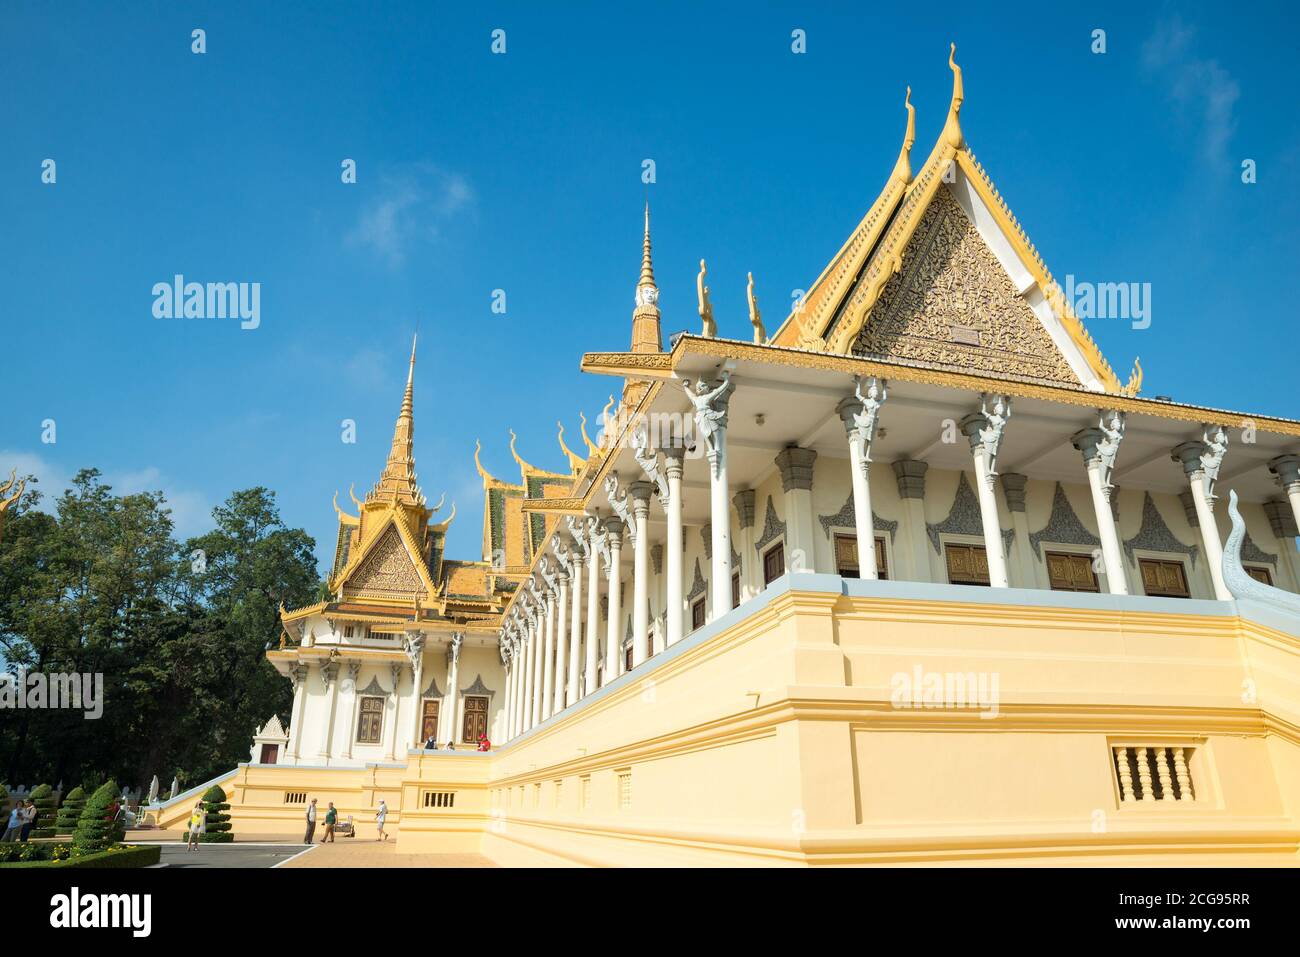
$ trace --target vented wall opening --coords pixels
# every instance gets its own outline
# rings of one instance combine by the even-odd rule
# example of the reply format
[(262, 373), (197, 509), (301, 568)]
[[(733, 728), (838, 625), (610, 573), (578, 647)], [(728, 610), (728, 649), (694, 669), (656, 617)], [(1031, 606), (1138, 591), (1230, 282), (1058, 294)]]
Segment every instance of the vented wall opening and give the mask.
[(1195, 749), (1191, 747), (1160, 745), (1112, 747), (1112, 761), (1122, 803), (1194, 800), (1196, 793), (1190, 770)]

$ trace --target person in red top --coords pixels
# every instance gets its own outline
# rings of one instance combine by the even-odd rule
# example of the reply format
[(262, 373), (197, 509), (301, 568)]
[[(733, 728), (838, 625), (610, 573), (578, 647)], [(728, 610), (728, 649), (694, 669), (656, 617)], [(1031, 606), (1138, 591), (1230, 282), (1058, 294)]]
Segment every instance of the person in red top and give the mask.
[(481, 734), (480, 736), (477, 750), (481, 752), (489, 751), (491, 746), (489, 740), (485, 734)]

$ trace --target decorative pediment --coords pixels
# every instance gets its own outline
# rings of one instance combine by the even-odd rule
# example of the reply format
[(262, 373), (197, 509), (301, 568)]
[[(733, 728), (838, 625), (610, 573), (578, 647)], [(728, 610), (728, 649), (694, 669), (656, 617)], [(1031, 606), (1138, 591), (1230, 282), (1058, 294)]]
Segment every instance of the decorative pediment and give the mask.
[(1093, 547), (1101, 547), (1100, 539), (1083, 526), (1064, 492), (1062, 484), (1058, 482), (1055, 488), (1052, 511), (1046, 526), (1037, 532), (1030, 533), (1029, 541), (1036, 557), (1041, 558), (1040, 543), (1044, 542)]
[(1145, 495), (1142, 516), (1142, 523), (1138, 533), (1133, 537), (1124, 541), (1123, 546), (1129, 562), (1136, 566), (1135, 549), (1189, 555), (1194, 569), (1201, 549), (1197, 546), (1184, 544), (1171, 532), (1156, 506), (1151, 495), (1148, 491)]
[(1018, 293), (1012, 281), (948, 188), (939, 188), (902, 254), (901, 268), (887, 282), (852, 348), (855, 355), (927, 362), (968, 371), (1018, 375), (1051, 382), (1078, 385), (1079, 380), (1032, 308)]
[(487, 687), (483, 682), (481, 674), (477, 674), (473, 684), (462, 690), (461, 694), (465, 695), (486, 696), (490, 697), (494, 696), (495, 692)]
[(376, 676), (372, 676), (370, 683), (363, 689), (357, 693), (361, 696), (386, 696), (390, 693), (378, 683)]
[(371, 542), (363, 557), (342, 584), (344, 591), (381, 598), (406, 599), (427, 594), (429, 588), (394, 521)]
[(282, 739), (288, 737), (278, 716), (273, 714), (261, 729), (255, 736), (255, 739)]
[[(983, 527), (980, 508), (977, 496), (967, 478), (966, 473), (960, 473), (952, 508), (944, 522), (926, 525), (927, 534), (936, 554), (942, 554), (941, 534), (956, 534), (983, 537)], [(1002, 533), (1004, 554), (1009, 551), (1015, 536), (1015, 529), (1003, 529)]]
[(693, 578), (690, 591), (687, 596), (688, 604), (707, 592), (707, 584), (702, 575), (699, 559), (697, 557), (694, 562)]
[[(711, 522), (700, 527), (701, 537), (706, 560), (711, 561), (712, 557), (712, 529)], [(737, 551), (733, 547), (731, 551), (731, 565), (733, 570), (740, 567), (741, 557)]]
[(435, 677), (431, 675), (429, 684), (421, 696), (422, 699), (439, 699), (443, 697), (443, 692), (438, 688)]
[(1275, 568), (1278, 564), (1278, 555), (1265, 552), (1254, 543), (1249, 533), (1245, 532), (1240, 556), (1242, 561), (1258, 564), (1272, 564)]
[[(854, 528), (856, 524), (856, 511), (851, 491), (843, 506), (837, 513), (819, 516), (819, 521), (823, 528), (825, 534), (829, 539), (832, 528)], [(899, 525), (897, 521), (883, 519), (873, 511), (873, 530), (878, 531), (886, 531), (893, 543)]]
[(755, 543), (755, 548), (760, 551), (769, 543), (784, 535), (786, 531), (786, 524), (778, 519), (774, 506), (772, 498), (769, 494), (766, 504), (763, 533)]

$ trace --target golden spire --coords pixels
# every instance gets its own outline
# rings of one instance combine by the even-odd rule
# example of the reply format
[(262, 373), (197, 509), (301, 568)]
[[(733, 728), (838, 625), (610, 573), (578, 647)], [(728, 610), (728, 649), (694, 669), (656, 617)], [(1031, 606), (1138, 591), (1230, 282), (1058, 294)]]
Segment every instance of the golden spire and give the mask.
[(915, 141), (915, 109), (910, 102), (910, 87), (908, 85), (905, 100), (905, 106), (908, 116), (904, 141), (892, 175), (905, 183), (911, 182), (913, 175), (910, 163), (910, 151)]
[(638, 286), (655, 286), (655, 282), (652, 264), (649, 206), (648, 201), (645, 206), (645, 220), (641, 272)]
[(955, 62), (955, 43), (951, 43), (949, 64), (953, 74), (953, 93), (948, 115), (942, 135), (942, 140), (954, 149), (959, 150), (964, 147), (964, 138), (960, 125), (958, 116), (964, 97), (963, 91), (962, 70)]
[(372, 490), (368, 499), (391, 502), (414, 506), (424, 506), (424, 498), (417, 484), (413, 453), (413, 378), (416, 355), (416, 338), (413, 337), (407, 380), (400, 412), (396, 422), (392, 444), (386, 465), (379, 481)]

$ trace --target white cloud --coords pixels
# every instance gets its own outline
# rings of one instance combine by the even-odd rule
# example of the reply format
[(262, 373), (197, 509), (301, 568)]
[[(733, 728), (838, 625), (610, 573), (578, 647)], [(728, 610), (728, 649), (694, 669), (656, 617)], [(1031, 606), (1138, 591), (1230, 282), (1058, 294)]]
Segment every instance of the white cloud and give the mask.
[(423, 162), (380, 175), (378, 197), (363, 207), (356, 225), (346, 238), (348, 245), (370, 249), (395, 268), (403, 264), (413, 243), (436, 239), (449, 221), (473, 207), (475, 196), (467, 181), (462, 176)]
[(1240, 87), (1234, 77), (1215, 60), (1198, 56), (1193, 48), (1194, 30), (1177, 17), (1160, 22), (1142, 48), (1142, 65), (1148, 73), (1160, 79), (1171, 99), (1183, 109), (1195, 113), (1202, 126), (1202, 155), (1216, 165), (1225, 161), (1228, 145), (1236, 128), (1235, 105), (1240, 96)]

